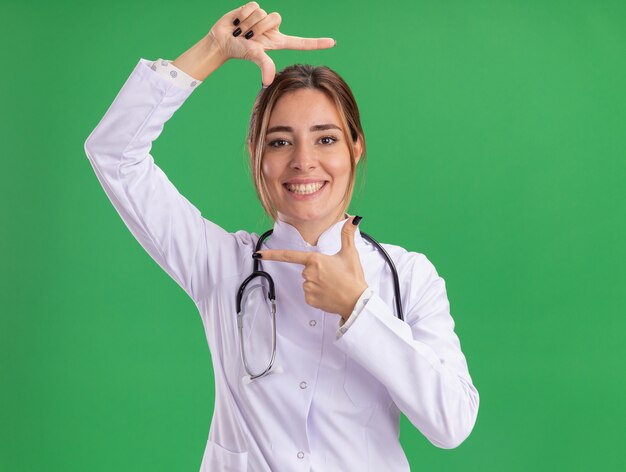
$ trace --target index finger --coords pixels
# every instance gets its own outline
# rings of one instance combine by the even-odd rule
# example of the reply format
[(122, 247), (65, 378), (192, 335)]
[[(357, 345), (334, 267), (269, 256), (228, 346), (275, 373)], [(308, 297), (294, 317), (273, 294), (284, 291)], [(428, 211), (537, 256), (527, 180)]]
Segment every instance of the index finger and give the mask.
[(262, 255), (261, 260), (269, 260), (302, 264), (302, 265), (306, 265), (310, 258), (311, 253), (299, 251), (291, 250), (263, 250), (257, 252)]
[(307, 38), (285, 35), (283, 33), (283, 48), (286, 49), (309, 50), (330, 48), (335, 46), (336, 42), (333, 38)]

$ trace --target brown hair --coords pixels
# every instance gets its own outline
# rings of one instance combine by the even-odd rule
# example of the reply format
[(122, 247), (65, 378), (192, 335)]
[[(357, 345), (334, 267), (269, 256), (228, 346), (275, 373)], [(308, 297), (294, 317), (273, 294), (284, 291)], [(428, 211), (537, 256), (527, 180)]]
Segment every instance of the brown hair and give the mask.
[(315, 66), (304, 64), (296, 64), (287, 67), (278, 73), (270, 86), (260, 91), (254, 103), (248, 129), (247, 139), (250, 168), (257, 195), (267, 215), (276, 221), (278, 217), (275, 209), (272, 205), (262, 173), (262, 159), (266, 143), (265, 138), (272, 110), (279, 99), (288, 92), (306, 88), (318, 90), (326, 94), (336, 106), (340, 116), (346, 142), (353, 144), (348, 146), (350, 154), (351, 168), (349, 183), (342, 201), (344, 205), (342, 211), (346, 211), (352, 197), (356, 175), (356, 158), (353, 146), (360, 137), (362, 145), (362, 152), (359, 162), (365, 162), (366, 151), (364, 134), (361, 126), (359, 111), (353, 95), (348, 85), (336, 72), (325, 66)]

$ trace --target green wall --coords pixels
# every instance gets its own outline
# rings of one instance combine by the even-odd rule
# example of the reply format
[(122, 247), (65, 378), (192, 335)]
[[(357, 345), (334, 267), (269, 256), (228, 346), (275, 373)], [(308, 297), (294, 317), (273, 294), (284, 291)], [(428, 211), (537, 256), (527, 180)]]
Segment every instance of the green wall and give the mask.
[[(426, 254), (446, 281), (451, 310), (481, 403), (475, 431), (455, 450), (436, 449), (404, 418), (400, 435), (414, 471), (480, 471), (625, 470), (625, 311), (626, 3), (622, 1), (457, 1), (377, 2), (320, 0), (313, 2), (265, 1), (262, 8), (281, 12), (285, 34), (337, 38), (333, 51), (270, 51), (279, 69), (294, 62), (323, 63), (337, 70), (352, 87), (361, 110), (368, 147), (367, 183), (349, 210), (364, 217), (362, 229), (380, 240)], [(1, 207), (0, 374), (0, 471), (175, 471), (198, 470), (212, 415), (214, 393), (210, 357), (199, 315), (191, 299), (147, 255), (128, 231), (101, 188), (83, 150), (84, 143), (141, 57), (174, 59), (201, 38), (222, 14), (240, 5), (236, 2), (105, 1), (4, 2), (0, 8), (0, 42), (3, 76)], [(204, 82), (170, 120), (151, 153), (178, 189), (210, 219), (228, 230), (262, 231), (269, 226), (255, 197), (245, 162), (244, 139), (250, 108), (262, 79), (256, 64), (232, 60)]]

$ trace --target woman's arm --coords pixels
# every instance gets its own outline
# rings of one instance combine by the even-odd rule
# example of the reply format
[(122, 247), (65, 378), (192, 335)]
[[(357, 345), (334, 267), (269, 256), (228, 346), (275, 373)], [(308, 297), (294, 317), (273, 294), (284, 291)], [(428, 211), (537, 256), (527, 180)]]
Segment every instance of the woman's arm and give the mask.
[(197, 302), (220, 274), (224, 276), (236, 268), (235, 257), (239, 245), (245, 243), (245, 239), (238, 238), (202, 217), (199, 210), (180, 194), (164, 173), (155, 163), (150, 151), (152, 144), (162, 132), (165, 123), (185, 101), (194, 89), (182, 89), (150, 68), (151, 61), (141, 59), (101, 120), (85, 142), (85, 151), (104, 190), (132, 234), (157, 263)]
[(395, 317), (393, 309), (375, 293), (368, 301), (354, 322), (334, 344), (343, 351), (383, 384), (398, 407), (421, 432), (435, 445), (442, 448), (454, 448), (463, 442), (472, 430), (476, 420), (479, 404), (479, 395), (472, 382), (458, 338), (455, 333), (444, 281), (438, 274), (431, 262), (423, 254), (407, 253), (415, 258), (407, 301), (404, 306), (408, 306), (404, 322)]
[[(251, 254), (250, 235), (242, 231), (232, 234), (202, 217), (198, 209), (182, 196), (155, 162), (150, 152), (152, 144), (162, 132), (164, 125), (196, 88), (182, 88), (150, 68), (151, 61), (141, 59), (103, 117), (84, 143), (85, 151), (104, 190), (125, 223), (142, 246), (154, 259), (188, 294), (197, 303), (218, 278), (234, 275), (239, 267), (237, 259), (243, 245), (246, 254)], [(272, 82), (274, 77), (274, 64), (264, 50), (285, 48), (312, 49), (333, 46), (334, 40), (298, 38), (284, 35), (277, 30), (281, 20), (278, 13), (266, 14), (256, 2), (251, 2), (221, 17), (203, 38), (174, 61), (173, 65), (198, 80), (204, 79), (231, 58), (250, 60), (260, 65), (266, 83)], [(237, 28), (244, 34), (234, 35)]]

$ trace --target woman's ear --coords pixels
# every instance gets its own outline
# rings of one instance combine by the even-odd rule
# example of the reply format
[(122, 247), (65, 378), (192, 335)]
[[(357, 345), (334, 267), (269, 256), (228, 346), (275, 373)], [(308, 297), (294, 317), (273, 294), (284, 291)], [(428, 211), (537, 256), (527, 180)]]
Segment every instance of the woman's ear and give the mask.
[(360, 160), (360, 159), (362, 152), (362, 142), (360, 137), (358, 137), (356, 142), (354, 143), (355, 159), (355, 164), (357, 164)]

